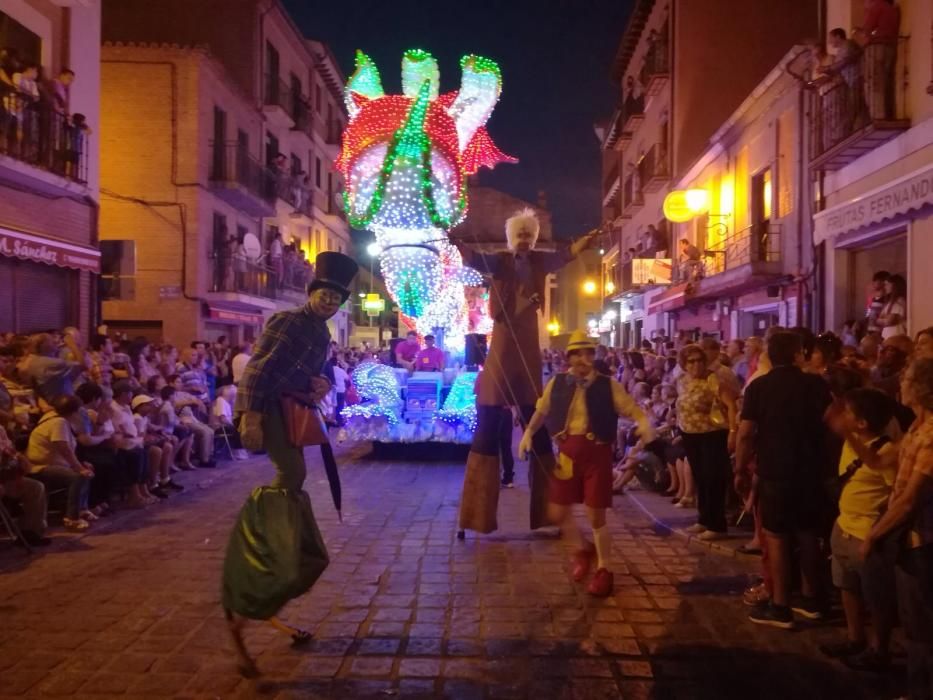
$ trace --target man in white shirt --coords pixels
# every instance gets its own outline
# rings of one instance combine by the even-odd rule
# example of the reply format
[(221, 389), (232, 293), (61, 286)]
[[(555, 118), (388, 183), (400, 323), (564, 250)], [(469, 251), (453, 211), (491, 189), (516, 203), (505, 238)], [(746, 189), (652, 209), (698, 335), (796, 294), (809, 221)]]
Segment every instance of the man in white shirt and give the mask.
[(333, 390), (335, 394), (336, 399), (335, 420), (338, 426), (342, 426), (345, 423), (340, 411), (345, 407), (346, 391), (349, 380), (349, 375), (340, 364), (335, 362), (333, 366), (334, 380)]
[(231, 362), (231, 366), (233, 382), (237, 386), (242, 376), (246, 366), (252, 354), (252, 350), (253, 346), (252, 342), (247, 342), (242, 347), (238, 353), (233, 358)]

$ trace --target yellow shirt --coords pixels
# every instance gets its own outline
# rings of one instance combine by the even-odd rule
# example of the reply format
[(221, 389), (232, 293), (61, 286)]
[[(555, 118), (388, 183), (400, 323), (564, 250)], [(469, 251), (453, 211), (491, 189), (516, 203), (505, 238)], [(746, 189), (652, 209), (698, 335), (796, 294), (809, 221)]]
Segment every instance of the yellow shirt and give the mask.
[[(646, 415), (620, 383), (610, 378), (611, 389), (614, 409), (617, 415), (626, 416), (638, 423), (639, 427), (639, 433), (645, 443), (650, 442), (653, 438), (653, 429)], [(585, 390), (598, 375), (594, 371), (587, 379), (584, 387), (576, 386), (568, 411), (566, 429), (567, 435), (585, 435), (589, 430), (589, 419), (585, 399)], [(536, 405), (536, 410), (546, 416), (550, 410), (552, 389), (555, 381), (560, 377), (562, 381), (564, 376), (558, 375), (554, 377), (549, 381)]]
[[(863, 541), (880, 515), (892, 492), (897, 472), (898, 447), (890, 442), (882, 446), (877, 454), (881, 462), (881, 469), (872, 469), (865, 463), (858, 469), (845, 485), (840, 498), (839, 507), (840, 514), (836, 522), (844, 532)], [(839, 464), (839, 473), (843, 474), (847, 468), (857, 457), (855, 451), (850, 444), (845, 442)]]

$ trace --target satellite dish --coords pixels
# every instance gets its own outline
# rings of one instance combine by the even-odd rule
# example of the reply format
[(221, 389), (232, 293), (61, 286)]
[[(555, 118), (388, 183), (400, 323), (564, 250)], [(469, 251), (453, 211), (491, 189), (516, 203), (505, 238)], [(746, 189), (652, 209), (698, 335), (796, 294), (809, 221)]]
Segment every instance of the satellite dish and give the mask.
[(262, 253), (262, 246), (257, 236), (252, 233), (245, 233), (243, 240), (243, 246), (247, 258), (254, 261), (259, 259)]

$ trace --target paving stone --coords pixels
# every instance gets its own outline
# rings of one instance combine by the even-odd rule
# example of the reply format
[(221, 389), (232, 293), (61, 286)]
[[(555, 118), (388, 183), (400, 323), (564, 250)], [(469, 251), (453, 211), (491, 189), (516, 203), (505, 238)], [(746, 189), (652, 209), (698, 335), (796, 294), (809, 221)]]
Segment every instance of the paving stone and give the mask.
[(361, 641), (356, 651), (358, 655), (389, 655), (396, 654), (401, 646), (401, 639), (392, 639), (366, 638)]
[(420, 677), (435, 678), (441, 675), (442, 660), (439, 658), (425, 658), (423, 659), (403, 659), (400, 664), (399, 669), (399, 677)]
[(346, 659), (346, 667), (350, 675), (357, 676), (389, 676), (392, 672), (394, 659), (390, 657), (354, 657)]

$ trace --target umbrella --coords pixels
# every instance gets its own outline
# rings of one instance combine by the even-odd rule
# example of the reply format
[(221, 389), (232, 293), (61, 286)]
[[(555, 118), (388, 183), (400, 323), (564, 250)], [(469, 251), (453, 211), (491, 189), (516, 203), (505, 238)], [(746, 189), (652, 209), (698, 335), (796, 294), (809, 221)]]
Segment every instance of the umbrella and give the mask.
[(320, 445), (322, 458), (332, 497), (338, 515), (338, 519), (342, 522), (342, 490), (337, 465), (331, 444), (327, 441)]

